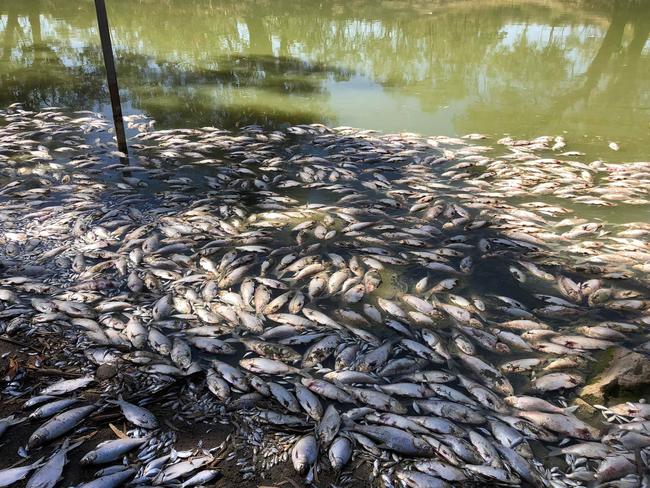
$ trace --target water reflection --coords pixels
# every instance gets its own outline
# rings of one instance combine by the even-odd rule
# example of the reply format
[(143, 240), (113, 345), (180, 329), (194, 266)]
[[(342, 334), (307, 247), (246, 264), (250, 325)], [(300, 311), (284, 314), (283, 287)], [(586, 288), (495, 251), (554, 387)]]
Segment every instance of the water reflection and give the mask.
[[(646, 11), (641, 11), (628, 2), (616, 1), (613, 6), (609, 25), (598, 50), (575, 89), (564, 95), (555, 106), (559, 109), (569, 108), (581, 103), (587, 104), (590, 98), (594, 96), (601, 96), (606, 100), (613, 100), (617, 97), (623, 97), (623, 102), (627, 105), (632, 105), (636, 102), (640, 87), (639, 82), (644, 83), (644, 73), (640, 72), (640, 65), (644, 64), (648, 67), (647, 59), (642, 60), (643, 50), (650, 33), (650, 16)], [(632, 31), (631, 38), (626, 44), (625, 37), (626, 28)], [(645, 73), (645, 81), (647, 81), (647, 73)]]
[[(327, 111), (327, 107), (317, 101), (327, 93), (322, 82), (323, 78), (334, 73), (341, 77), (347, 76), (337, 68), (324, 66), (317, 63), (307, 63), (299, 59), (259, 55), (218, 57), (210, 67), (198, 67), (188, 70), (176, 63), (137, 55), (120, 55), (119, 71), (123, 86), (128, 87), (128, 98), (133, 106), (146, 112), (164, 126), (178, 126), (216, 124), (230, 127), (254, 124), (271, 126), (281, 123), (310, 123), (316, 121)], [(290, 97), (301, 99), (301, 104), (282, 103), (282, 99)]]
[[(104, 85), (101, 54), (93, 47), (70, 43), (74, 31), (78, 28), (68, 23), (59, 23), (55, 32), (51, 29), (54, 25), (49, 20), (56, 9), (53, 2), (24, 2), (6, 1), (0, 3), (0, 105), (5, 106), (14, 102), (21, 102), (31, 108), (58, 105), (80, 108), (96, 108), (98, 100), (107, 101), (107, 90)], [(74, 18), (73, 9), (64, 9), (57, 13)], [(82, 29), (89, 28), (85, 22)]]
[[(469, 132), (512, 133), (521, 136), (568, 131), (574, 140), (588, 134), (584, 147), (606, 147), (598, 138), (620, 141), (625, 157), (643, 157), (641, 148), (650, 142), (648, 99), (650, 95), (650, 55), (647, 42), (650, 31), (650, 8), (646, 2), (618, 1), (549, 2), (465, 1), (444, 2), (340, 1), (253, 1), (113, 0), (108, 5), (121, 84), (130, 110), (145, 111), (158, 120), (160, 126), (262, 124), (272, 126), (285, 123), (322, 122), (394, 130), (457, 134)], [(79, 108), (98, 108), (107, 102), (92, 2), (23, 0), (0, 2), (0, 104), (24, 100), (29, 106), (64, 105)]]

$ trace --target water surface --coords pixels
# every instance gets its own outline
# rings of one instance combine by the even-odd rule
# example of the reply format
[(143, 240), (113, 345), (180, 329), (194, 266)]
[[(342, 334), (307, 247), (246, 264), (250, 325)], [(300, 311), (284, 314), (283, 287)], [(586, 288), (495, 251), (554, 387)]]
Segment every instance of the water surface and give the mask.
[[(158, 127), (213, 126), (234, 127), (254, 123), (272, 127), (288, 123), (316, 122), (393, 131), (454, 135), (478, 132), (498, 137), (505, 133), (518, 137), (565, 134), (573, 149), (585, 151), (589, 157), (616, 160), (646, 159), (650, 138), (650, 3), (627, 1), (462, 1), (410, 2), (363, 0), (348, 1), (146, 0), (108, 0), (108, 10), (126, 112), (144, 112), (158, 121)], [(33, 107), (50, 105), (107, 111), (107, 92), (92, 0), (6, 0), (0, 2), (0, 106), (19, 101)], [(622, 146), (617, 154), (608, 148), (610, 140)]]

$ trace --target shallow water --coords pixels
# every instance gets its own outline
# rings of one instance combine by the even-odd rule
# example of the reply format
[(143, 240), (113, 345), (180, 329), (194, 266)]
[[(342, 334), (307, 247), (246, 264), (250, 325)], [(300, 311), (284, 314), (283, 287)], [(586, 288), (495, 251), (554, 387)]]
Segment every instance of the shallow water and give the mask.
[[(210, 371), (213, 359), (244, 367), (240, 335), (268, 338), (284, 318), (264, 309), (259, 314), (269, 320), (254, 333), (231, 317), (233, 295), (244, 297), (242, 276), (228, 285), (221, 273), (195, 274), (201, 269), (228, 262), (228, 250), (242, 251), (224, 273), (243, 263), (257, 291), (264, 279), (277, 279), (269, 298), (287, 289), (309, 295), (304, 317), (318, 310), (343, 322), (309, 323), (306, 335), (295, 335), (297, 354), (308, 355), (314, 335), (332, 334), (340, 343), (359, 347), (361, 371), (367, 354), (386, 345), (393, 361), (407, 360), (411, 368), (440, 367), (471, 376), (504, 395), (536, 393), (561, 406), (578, 394), (575, 385), (547, 392), (536, 384), (553, 360), (576, 356), (569, 369), (579, 383), (606, 366), (606, 355), (596, 351), (615, 342), (578, 345), (579, 327), (615, 321), (626, 330), (615, 343), (647, 353), (648, 314), (647, 224), (576, 226), (558, 221), (573, 214), (557, 208), (582, 197), (595, 198), (603, 187), (629, 189), (627, 207), (649, 197), (648, 164), (578, 166), (535, 159), (553, 154), (551, 139), (510, 148), (507, 141), (483, 149), (459, 139), (369, 135), (362, 131), (305, 126), (270, 132), (249, 128), (235, 134), (213, 129), (142, 132), (131, 148), (132, 167), (121, 165), (108, 136), (109, 121), (92, 117), (71, 118), (54, 109), (33, 114), (16, 107), (0, 114), (5, 121), (0, 149), (3, 185), (0, 191), (0, 260), (5, 276), (2, 285), (17, 283), (17, 304), (3, 305), (5, 318), (25, 314), (33, 322), (12, 319), (5, 330), (27, 342), (23, 332), (37, 328), (48, 340), (72, 347), (62, 364), (85, 364), (89, 372), (102, 361), (87, 358), (88, 344), (103, 346), (127, 340), (119, 330), (129, 316), (141, 316), (150, 328), (150, 346), (121, 343), (128, 351), (147, 353), (161, 337), (197, 339), (188, 326), (205, 324), (199, 312), (209, 305), (225, 315), (213, 331), (237, 347), (221, 353), (188, 348), (191, 371), (172, 367), (169, 380), (147, 368), (130, 365), (127, 353), (118, 360), (120, 373), (135, 380), (136, 396), (164, 390), (167, 380), (181, 386), (198, 371)], [(338, 255), (346, 270), (364, 262), (361, 299), (311, 286), (318, 276), (300, 276), (273, 264), (281, 258), (293, 261), (303, 252), (321, 262), (328, 281)], [(101, 310), (99, 331), (85, 332), (74, 326), (59, 328), (63, 315), (37, 314), (53, 293), (65, 300), (51, 302), (65, 310), (70, 299), (95, 318)], [(416, 337), (431, 325), (439, 346), (452, 353), (448, 362), (430, 353), (434, 366), (414, 358), (403, 335)], [(467, 353), (461, 355), (457, 328), (467, 334), (494, 333), (494, 344), (470, 348), (481, 360), (505, 370), (466, 371)], [(164, 243), (183, 244), (168, 258), (125, 261), (153, 229), (161, 229)], [(500, 188), (526, 188), (533, 195), (541, 182), (559, 183), (553, 206), (526, 207), (525, 198), (493, 197)], [(187, 388), (192, 423), (225, 408), (200, 386)], [(236, 425), (244, 421), (258, 444), (265, 436), (256, 419), (268, 404), (239, 412), (239, 393), (227, 390)], [(540, 319), (536, 327), (552, 327), (550, 342), (500, 330), (514, 326), (506, 319), (519, 317)], [(429, 325), (381, 301), (386, 297), (405, 307), (417, 308), (404, 294), (413, 291), (431, 300)], [(539, 463), (539, 476), (548, 477), (547, 451), (560, 439), (550, 434), (543, 442), (531, 442), (531, 463)], [(626, 420), (591, 409), (580, 417), (603, 429)], [(117, 268), (121, 259), (136, 277), (142, 272), (146, 288), (125, 290), (126, 273)], [(177, 311), (194, 311), (183, 315), (153, 315), (167, 292)], [(621, 387), (605, 403), (637, 399), (646, 392)], [(452, 276), (454, 284), (418, 293), (416, 283), (426, 276), (430, 285)], [(533, 371), (506, 372), (511, 360), (541, 361)], [(400, 379), (396, 372), (381, 368), (379, 376), (385, 389)], [(319, 376), (331, 370), (333, 351), (310, 371)], [(362, 315), (375, 304), (387, 313), (371, 324)], [(568, 306), (548, 307), (544, 295), (569, 298)], [(172, 366), (161, 348), (150, 368)], [(126, 299), (113, 311), (88, 305)], [(524, 262), (540, 266), (545, 278), (523, 271)], [(253, 462), (250, 478), (263, 475), (270, 467)], [(208, 279), (214, 276), (220, 294), (205, 295)], [(394, 408), (419, 415), (408, 399)], [(23, 383), (14, 380), (10, 394), (22, 396)], [(261, 374), (291, 387), (286, 375)], [(643, 231), (636, 240), (626, 238), (629, 229)], [(455, 395), (450, 389), (435, 387), (438, 396)], [(562, 478), (574, 468), (573, 464), (552, 475)], [(179, 271), (153, 278), (154, 269)], [(85, 254), (79, 274), (72, 263)], [(290, 435), (282, 444), (291, 447), (298, 437)], [(320, 238), (318, 227), (335, 232)], [(590, 431), (588, 438), (601, 439), (599, 431)], [(378, 289), (371, 268), (382, 278)], [(277, 442), (269, 437), (268, 448), (277, 449)], [(566, 435), (583, 440), (582, 431)], [(110, 388), (123, 388), (119, 377)], [(347, 228), (356, 221), (362, 230)], [(468, 307), (452, 309), (449, 302)], [(283, 411), (275, 402), (268, 408)], [(529, 181), (519, 175), (537, 175)], [(312, 224), (298, 231), (294, 226)]]
[[(375, 245), (403, 263), (381, 265), (381, 285), (366, 298), (371, 305), (381, 297), (399, 302), (426, 275), (437, 281), (447, 273), (429, 267), (414, 253), (469, 241), (471, 249), (460, 247), (474, 265), (463, 271), (459, 257), (441, 259), (460, 269), (457, 289), (433, 299), (445, 304), (461, 298), (485, 300), (488, 310), (475, 313), (491, 330), (507, 318), (518, 317), (526, 310), (503, 306), (502, 297), (515, 300), (562, 335), (605, 321), (629, 321), (639, 325), (616, 344), (647, 353), (648, 301), (638, 310), (623, 309), (620, 297), (595, 306), (581, 302), (559, 313), (546, 308), (540, 294), (564, 296), (556, 281), (546, 282), (529, 276), (522, 285), (512, 270), (521, 254), (554, 275), (586, 283), (586, 278), (602, 276), (602, 285), (630, 296), (648, 297), (647, 231), (632, 240), (626, 230), (643, 228), (649, 217), (647, 166), (639, 165), (634, 175), (618, 173), (619, 165), (570, 166), (572, 162), (647, 160), (650, 137), (650, 6), (642, 2), (502, 2), (248, 1), (110, 0), (108, 5), (125, 113), (150, 116), (156, 129), (212, 126), (232, 129), (251, 124), (283, 129), (298, 123), (346, 125), (385, 132), (406, 131), (429, 135), (487, 134), (488, 158), (505, 160), (505, 171), (496, 160), (491, 167), (497, 174), (482, 179), (481, 151), (451, 145), (442, 165), (425, 159), (446, 149), (423, 139), (413, 153), (407, 137), (387, 143), (394, 160), (381, 151), (362, 156), (364, 133), (338, 131), (331, 148), (288, 130), (282, 143), (263, 150), (257, 142), (273, 133), (244, 129), (248, 142), (232, 152), (217, 145), (195, 149), (182, 134), (169, 146), (161, 133), (147, 150), (134, 139), (129, 171), (119, 165), (107, 132), (84, 132), (85, 147), (49, 136), (72, 122), (54, 113), (35, 115), (38, 124), (21, 126), (16, 142), (0, 138), (2, 225), (2, 266), (18, 275), (70, 236), (65, 230), (78, 218), (90, 218), (101, 236), (106, 219), (89, 209), (74, 213), (74, 205), (86, 199), (128, 216), (127, 207), (136, 209), (135, 221), (160, 226), (160, 217), (187, 219), (186, 211), (206, 203), (219, 222), (234, 218), (261, 232), (252, 240), (279, 252), (291, 246), (310, 249), (340, 253), (346, 259), (375, 252), (364, 250)], [(0, 1), (0, 110), (15, 101), (30, 109), (51, 106), (110, 113), (92, 1)], [(423, 222), (421, 210), (407, 210), (423, 193), (449, 204), (458, 200), (472, 209), (472, 220), (488, 216), (488, 228), (467, 229), (456, 223), (414, 245), (403, 232)], [(517, 139), (549, 134), (566, 137), (566, 149), (534, 151), (541, 157), (563, 159), (563, 165), (529, 161), (523, 147), (497, 144), (506, 133)], [(376, 225), (356, 236), (342, 231), (349, 219), (325, 221), (328, 211), (340, 205), (365, 208), (359, 219), (385, 218), (396, 227)], [(73, 241), (60, 257), (35, 270), (67, 288), (71, 283), (70, 263), (85, 243)], [(513, 228), (544, 236), (545, 250), (533, 253), (497, 242)], [(477, 354), (494, 365), (531, 356), (549, 361), (562, 353), (520, 350), (515, 345), (505, 353), (498, 348)], [(400, 336), (393, 328), (369, 324), (343, 340), (363, 344)], [(288, 230), (310, 218), (340, 233), (334, 240), (319, 242), (310, 230), (297, 236)], [(564, 235), (573, 224), (555, 226), (562, 217), (585, 218), (600, 225), (575, 239)], [(301, 208), (288, 222), (263, 216), (277, 204), (269, 194), (297, 199), (281, 209)], [(153, 298), (171, 287), (164, 279), (164, 288), (151, 288), (152, 297), (124, 292), (130, 307), (142, 307), (148, 321)], [(535, 392), (532, 382), (542, 370), (507, 376), (517, 394)], [(606, 353), (593, 352), (593, 360), (573, 368), (588, 380), (607, 364)], [(438, 325), (444, 342), (455, 351), (452, 319), (443, 315)], [(332, 316), (342, 304), (326, 295), (308, 303)], [(540, 192), (522, 168), (529, 168), (557, 186)], [(538, 393), (559, 405), (571, 400), (578, 390)], [(646, 392), (622, 390), (608, 398), (608, 404), (637, 399)], [(225, 236), (211, 224), (189, 239), (195, 251), (207, 241), (206, 230)], [(213, 355), (192, 349), (192, 358), (205, 370)], [(116, 299), (125, 285), (111, 263), (104, 275), (120, 280), (121, 290), (105, 292)], [(523, 209), (547, 216), (544, 226), (529, 223)], [(223, 360), (236, 366), (245, 349), (235, 341), (235, 353)], [(595, 410), (588, 420), (598, 427), (620, 421), (601, 418)], [(579, 204), (581, 196), (604, 199), (611, 206)], [(71, 344), (87, 346), (85, 335), (70, 329)], [(254, 257), (254, 275), (263, 275), (257, 250), (243, 252)], [(538, 458), (549, 468), (545, 446), (532, 445)], [(161, 386), (143, 373), (139, 390)], [(189, 267), (182, 272), (196, 269), (195, 256), (176, 256)], [(495, 253), (483, 253), (481, 240), (495, 241)], [(269, 155), (288, 159), (278, 168), (270, 167)], [(363, 199), (339, 204), (341, 196), (350, 192)], [(227, 238), (228, 246), (249, 241), (243, 236)], [(543, 212), (548, 205), (567, 208), (559, 214)], [(396, 348), (392, 358), (410, 357), (411, 352)], [(13, 116), (14, 124), (31, 120), (32, 114)], [(631, 192), (609, 200), (620, 185)], [(325, 156), (326, 162), (309, 162), (305, 155)], [(163, 326), (170, 336), (179, 333), (172, 322)], [(107, 255), (87, 251), (94, 264)], [(314, 177), (301, 174), (300, 166), (313, 167)], [(17, 239), (18, 258), (6, 244)], [(208, 404), (215, 407), (210, 393), (199, 391)], [(612, 140), (622, 147), (618, 153), (607, 146)], [(41, 120), (58, 121), (41, 131)], [(280, 186), (293, 178), (301, 182), (296, 186)], [(211, 182), (216, 176), (227, 177), (223, 185)], [(454, 371), (462, 366), (454, 360), (447, 365)], [(101, 162), (80, 166), (87, 157)], [(361, 315), (361, 304), (347, 305)], [(222, 258), (220, 249), (214, 248), (213, 259)], [(321, 215), (314, 204), (327, 204)], [(110, 245), (121, 246), (120, 233)], [(346, 177), (343, 168), (352, 169), (353, 178)], [(120, 321), (129, 315), (110, 313)], [(305, 354), (306, 343), (295, 348)], [(443, 217), (431, 219), (440, 227)]]
[[(619, 1), (487, 1), (411, 2), (358, 0), (354, 1), (257, 1), (113, 0), (107, 2), (126, 113), (143, 112), (156, 119), (158, 127), (217, 126), (231, 127), (253, 123), (275, 126), (290, 122), (318, 122), (383, 130), (452, 135), (479, 132), (495, 136), (533, 137), (543, 134), (565, 134), (573, 149), (586, 152), (589, 158), (630, 160), (645, 159), (650, 141), (650, 6), (645, 2)], [(108, 112), (106, 92), (93, 1), (6, 0), (0, 3), (0, 107), (18, 101), (34, 106), (58, 105), (79, 109), (97, 109)], [(617, 154), (607, 147), (609, 141), (616, 141), (622, 148)]]

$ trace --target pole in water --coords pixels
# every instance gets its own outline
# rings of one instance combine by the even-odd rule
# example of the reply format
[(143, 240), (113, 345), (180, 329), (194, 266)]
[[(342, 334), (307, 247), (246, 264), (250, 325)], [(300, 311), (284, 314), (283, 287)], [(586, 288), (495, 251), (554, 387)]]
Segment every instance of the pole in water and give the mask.
[(128, 162), (128, 149), (126, 141), (117, 77), (114, 60), (113, 51), (106, 9), (104, 0), (95, 0), (95, 5), (103, 55), (104, 62), (105, 66), (114, 122), (115, 131), (119, 150), (126, 155)]

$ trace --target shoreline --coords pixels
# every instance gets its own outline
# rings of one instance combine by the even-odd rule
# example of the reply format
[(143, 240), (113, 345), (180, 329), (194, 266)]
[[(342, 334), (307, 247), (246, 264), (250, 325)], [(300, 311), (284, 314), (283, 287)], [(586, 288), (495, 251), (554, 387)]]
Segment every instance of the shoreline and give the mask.
[[(552, 147), (565, 141), (547, 136), (530, 141), (500, 140), (498, 150), (462, 139), (307, 126), (269, 132), (249, 126), (236, 134), (210, 128), (145, 132), (134, 140), (130, 167), (104, 161), (117, 156), (106, 134), (107, 122), (86, 113), (74, 120), (54, 110), (31, 114), (13, 111), (15, 127), (1, 126), (0, 166), (5, 175), (21, 176), (1, 188), (3, 334), (32, 347), (51, 338), (59, 343), (39, 359), (51, 371), (64, 361), (74, 364), (73, 373), (97, 375), (99, 368), (116, 375), (72, 393), (100, 405), (99, 422), (80, 423), (82, 431), (99, 433), (70, 456), (68, 484), (90, 478), (91, 469), (72, 469), (78, 458), (111, 432), (105, 422), (115, 419), (118, 430), (142, 437), (147, 429), (130, 429), (109, 401), (122, 395), (151, 410), (162, 423), (161, 433), (192, 417), (229, 420), (244, 428), (234, 439), (254, 458), (238, 465), (231, 449), (218, 466), (224, 476), (215, 486), (240, 483), (241, 468), (251, 475), (250, 487), (262, 482), (260, 462), (288, 455), (298, 437), (316, 430), (323, 441), (320, 423), (291, 405), (297, 382), (315, 387), (310, 381), (338, 371), (368, 372), (377, 384), (331, 382), (355, 397), (353, 402), (319, 398), (341, 412), (334, 436), (355, 438), (354, 457), (339, 481), (327, 465), (329, 438), (323, 444), (314, 480), (361, 486), (372, 471), (388, 478), (413, 475), (416, 464), (406, 452), (362, 449), (363, 429), (348, 425), (367, 421), (379, 411), (422, 416), (421, 395), (389, 389), (424, 368), (446, 372), (456, 379), (420, 383), (430, 398), (454, 403), (480, 415), (527, 418), (525, 412), (500, 404), (506, 396), (536, 392), (564, 407), (589, 375), (591, 352), (617, 346), (649, 353), (643, 327), (650, 324), (646, 265), (650, 227), (639, 222), (612, 223), (581, 218), (576, 206), (645, 208), (650, 190), (639, 177), (650, 163), (616, 164), (555, 159)], [(578, 417), (569, 432), (538, 424), (537, 439), (527, 430), (531, 447), (552, 450), (561, 436), (601, 441), (601, 431), (631, 417), (618, 412), (613, 420), (586, 426)], [(259, 348), (241, 337), (287, 345), (299, 352), (291, 367), (263, 364)], [(206, 450), (224, 442), (230, 431), (209, 432), (210, 427), (178, 435), (178, 450), (191, 449), (201, 439)], [(511, 467), (508, 476), (562, 479), (573, 471), (551, 471), (522, 449), (530, 474)], [(289, 461), (269, 467), (269, 485), (302, 483)], [(15, 384), (16, 392), (54, 382), (57, 376), (38, 377), (37, 365)], [(261, 421), (269, 410), (286, 416), (273, 429), (286, 434), (272, 446)], [(1, 440), (23, 445), (37, 423), (10, 427)], [(506, 353), (515, 361), (531, 356), (539, 363), (506, 372), (495, 362)], [(477, 463), (462, 461), (464, 476), (482, 483), (494, 474), (464, 468)], [(4, 351), (19, 358), (19, 373), (30, 356), (3, 342)], [(241, 367), (251, 384), (242, 386), (226, 367)], [(385, 361), (368, 363), (368, 353), (388, 347)], [(577, 359), (572, 366), (546, 369), (567, 355)], [(556, 373), (559, 386), (543, 387), (538, 379)], [(338, 369), (334, 363), (352, 346), (351, 362)], [(205, 372), (218, 371), (216, 385), (204, 384)], [(377, 374), (400, 361), (397, 374)], [(273, 393), (263, 395), (269, 379), (277, 385)], [(139, 340), (134, 319), (148, 336)], [(234, 405), (248, 407), (232, 414), (224, 413)], [(470, 432), (474, 423), (453, 420)], [(15, 411), (4, 404), (0, 417)], [(276, 361), (286, 349), (271, 350)], [(426, 453), (434, 443), (418, 446)], [(251, 386), (258, 374), (263, 384)], [(131, 453), (130, 463), (142, 465)], [(499, 401), (484, 404), (485, 396)]]

